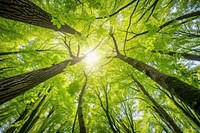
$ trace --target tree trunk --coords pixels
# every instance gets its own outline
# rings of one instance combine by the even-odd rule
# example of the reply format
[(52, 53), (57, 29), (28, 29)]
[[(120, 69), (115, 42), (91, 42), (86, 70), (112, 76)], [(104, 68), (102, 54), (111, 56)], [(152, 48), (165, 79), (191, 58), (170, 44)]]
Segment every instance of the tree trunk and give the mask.
[(50, 120), (50, 118), (53, 114), (55, 110), (54, 106), (53, 108), (52, 106), (50, 110), (48, 113), (48, 114), (41, 124), (41, 125), (38, 131), (36, 132), (43, 133), (44, 132), (48, 125)]
[(72, 133), (74, 133), (76, 122), (77, 117), (78, 113), (78, 111), (77, 109), (75, 116), (72, 128)]
[(118, 54), (116, 57), (132, 66), (133, 67), (142, 72), (145, 72), (147, 76), (151, 78), (154, 81), (171, 93), (171, 94), (176, 96), (178, 98), (188, 106), (194, 110), (199, 116), (200, 114), (200, 90), (176, 78), (165, 74), (146, 64), (142, 62), (129, 57), (127, 57), (118, 53)]
[(2, 104), (12, 99), (25, 92), (52, 77), (55, 76), (60, 73), (63, 72), (67, 65), (69, 64), (70, 60), (66, 60), (62, 62), (53, 66), (37, 70), (23, 74), (12, 77), (6, 79), (0, 80), (0, 104)]
[(113, 133), (117, 133), (117, 127), (116, 129), (113, 123), (114, 123), (112, 120), (111, 115), (109, 111), (109, 107), (108, 103), (109, 105), (108, 100), (108, 96), (106, 90), (103, 91), (105, 91), (106, 99), (106, 105), (105, 106), (107, 107), (104, 107), (103, 103), (100, 96), (100, 91), (98, 95), (98, 92), (97, 95), (99, 99), (101, 107), (105, 113), (108, 121), (108, 123)]
[(152, 102), (155, 107), (156, 111), (165, 121), (164, 121), (171, 130), (176, 133), (182, 133), (181, 129), (179, 128), (167, 112), (153, 99), (145, 89), (144, 86), (133, 77), (132, 77), (133, 79), (139, 87), (145, 96), (147, 96), (151, 102)]
[(200, 61), (200, 55), (196, 55), (185, 53), (181, 53), (169, 51), (170, 52), (164, 52), (159, 50), (159, 51), (152, 50), (151, 52), (165, 54), (167, 54), (171, 56), (175, 55), (179, 55), (184, 56), (182, 57), (189, 60)]
[[(27, 106), (30, 106), (34, 104), (32, 103), (30, 103), (30, 104), (26, 106), (26, 108), (22, 113), (18, 119), (12, 124), (14, 124), (22, 120), (24, 120), (27, 115), (29, 111), (29, 110)], [(5, 132), (8, 133), (12, 133), (18, 128), (16, 126), (12, 126)]]
[(52, 18), (51, 14), (50, 14), (43, 10), (38, 6), (32, 2), (28, 0), (0, 0), (0, 17), (1, 17), (5, 18), (22, 22), (33, 25), (45, 28), (51, 29), (56, 31), (65, 32), (72, 34), (76, 34), (81, 35), (80, 32), (77, 31), (68, 25), (67, 24), (63, 25), (59, 28), (56, 27), (58, 26), (53, 25), (52, 21), (51, 23)]
[(189, 118), (190, 118), (190, 120), (194, 122), (196, 125), (200, 127), (200, 120), (196, 117), (198, 117), (196, 113), (191, 111), (191, 110), (188, 106), (184, 106), (186, 105), (180, 101), (178, 102), (173, 95), (170, 95), (165, 91), (159, 87), (157, 87), (158, 89), (164, 93), (167, 97), (171, 99), (176, 106)]
[[(27, 133), (29, 131), (39, 118), (40, 117), (35, 115), (39, 112), (38, 111), (44, 102), (47, 96), (47, 95), (48, 94), (44, 95), (38, 104), (35, 108), (31, 113), (28, 119), (23, 125), (20, 130), (19, 133)], [(51, 91), (52, 87), (50, 87), (48, 91), (48, 93)]]
[(78, 118), (80, 130), (80, 133), (86, 133), (86, 129), (84, 120), (83, 116), (82, 107), (82, 103), (84, 92), (85, 91), (88, 79), (88, 78), (85, 74), (85, 79), (86, 77), (85, 82), (83, 86), (80, 94), (79, 95), (78, 110)]
[(24, 51), (19, 51), (5, 52), (0, 52), (0, 56), (10, 55), (15, 54), (19, 54), (28, 53), (35, 52), (39, 52), (52, 51), (47, 49), (45, 50), (34, 50), (28, 51), (22, 50)]

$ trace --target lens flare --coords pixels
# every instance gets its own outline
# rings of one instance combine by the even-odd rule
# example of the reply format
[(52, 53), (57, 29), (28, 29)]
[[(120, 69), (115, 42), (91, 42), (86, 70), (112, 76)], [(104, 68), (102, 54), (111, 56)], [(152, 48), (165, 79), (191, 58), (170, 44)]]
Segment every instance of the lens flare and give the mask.
[(94, 51), (90, 53), (86, 56), (85, 61), (87, 63), (95, 64), (98, 60), (98, 57), (96, 52)]

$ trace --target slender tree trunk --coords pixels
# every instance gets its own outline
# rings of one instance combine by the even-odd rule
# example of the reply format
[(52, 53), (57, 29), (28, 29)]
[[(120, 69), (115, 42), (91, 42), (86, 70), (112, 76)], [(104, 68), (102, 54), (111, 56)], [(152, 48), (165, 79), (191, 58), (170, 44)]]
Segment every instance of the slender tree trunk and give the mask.
[(184, 82), (174, 77), (167, 75), (152, 67), (142, 62), (127, 56), (121, 54), (119, 51), (116, 39), (112, 33), (110, 33), (111, 38), (112, 37), (114, 44), (115, 49), (117, 54), (116, 57), (117, 58), (126, 63), (130, 65), (134, 68), (142, 72), (145, 72), (146, 75), (158, 84), (167, 90), (171, 95), (175, 96), (192, 109), (199, 115), (200, 115), (200, 89), (199, 89)]
[(101, 107), (105, 113), (108, 121), (108, 123), (113, 133), (117, 133), (117, 131), (113, 123), (109, 110), (108, 99), (107, 93), (105, 90), (106, 98), (106, 105), (105, 106), (107, 107), (104, 107), (103, 103), (100, 96), (100, 91), (98, 95), (98, 92), (97, 95), (99, 99)]
[(19, 51), (5, 52), (0, 52), (0, 56), (8, 55), (17, 54), (27, 53), (34, 52), (40, 52), (51, 51), (47, 49), (45, 50), (38, 50), (24, 51)]
[[(25, 118), (27, 115), (29, 111), (28, 107), (27, 106), (33, 105), (33, 103), (32, 103), (28, 105), (27, 104), (26, 108), (22, 113), (20, 116), (13, 124), (25, 119)], [(16, 126), (12, 126), (5, 132), (8, 133), (12, 133), (18, 128)]]
[(30, 133), (30, 131), (35, 124), (39, 119), (39, 116), (36, 116), (29, 125), (27, 129), (26, 128), (26, 132), (21, 132), (24, 133)]
[(0, 17), (1, 17), (5, 18), (22, 22), (33, 25), (38, 26), (45, 28), (51, 29), (57, 31), (66, 32), (72, 34), (76, 34), (81, 35), (80, 33), (68, 25), (67, 24), (63, 25), (59, 28), (56, 27), (58, 26), (53, 25), (52, 21), (51, 23), (52, 18), (51, 14), (50, 14), (43, 10), (38, 6), (32, 2), (28, 0), (0, 0)]
[(174, 77), (167, 75), (144, 63), (140, 61), (134, 59), (130, 57), (127, 57), (118, 53), (118, 54), (116, 57), (132, 66), (133, 67), (142, 72), (145, 72), (147, 76), (151, 78), (154, 81), (171, 93), (171, 94), (176, 96), (178, 98), (188, 106), (194, 110), (199, 116), (200, 114), (200, 90)]
[(153, 99), (145, 89), (143, 85), (133, 77), (132, 77), (133, 79), (139, 87), (145, 96), (147, 96), (149, 99), (153, 104), (156, 110), (156, 112), (166, 121), (164, 121), (171, 130), (176, 133), (182, 133), (181, 129), (179, 128), (167, 112)]
[[(20, 130), (19, 133), (27, 133), (32, 127), (39, 118), (39, 116), (36, 116), (36, 115), (44, 102), (47, 96), (47, 95), (48, 94), (44, 95), (36, 107), (31, 113), (28, 119), (23, 125)], [(50, 87), (48, 91), (48, 93), (51, 91), (52, 87)]]
[(83, 116), (82, 107), (82, 103), (84, 92), (86, 88), (88, 79), (87, 75), (85, 73), (85, 79), (86, 77), (85, 82), (83, 86), (80, 94), (79, 95), (78, 110), (78, 118), (80, 130), (80, 133), (86, 133), (86, 129), (84, 120)]
[(200, 55), (196, 55), (185, 53), (181, 53), (169, 51), (170, 52), (164, 52), (159, 50), (159, 51), (152, 50), (151, 52), (165, 54), (167, 54), (171, 56), (175, 55), (179, 55), (184, 56), (182, 57), (189, 60), (200, 61)]
[(43, 133), (47, 127), (48, 124), (50, 120), (49, 118), (51, 117), (55, 110), (55, 109), (53, 106), (50, 111), (49, 111), (47, 116), (43, 121), (43, 122), (40, 127), (38, 131), (39, 133)]
[(167, 97), (171, 99), (176, 106), (189, 118), (190, 118), (190, 120), (194, 122), (196, 125), (200, 127), (200, 120), (196, 117), (197, 113), (195, 116), (193, 112), (191, 112), (191, 109), (187, 109), (188, 107), (189, 106), (184, 106), (184, 105), (182, 102), (180, 105), (179, 101), (178, 103), (176, 99), (175, 101), (175, 98), (172, 96), (171, 96), (163, 90), (161, 88), (157, 88), (160, 89), (166, 96), (167, 94)]
[(43, 82), (53, 77), (62, 72), (63, 72), (66, 67), (70, 62), (70, 60), (66, 60), (62, 62), (53, 66), (37, 70), (23, 74), (5, 79), (1, 80), (0, 81), (0, 104), (2, 104), (12, 99), (25, 92)]
[(72, 128), (72, 133), (74, 133), (76, 122), (77, 117), (78, 113), (78, 111), (77, 109), (75, 116)]

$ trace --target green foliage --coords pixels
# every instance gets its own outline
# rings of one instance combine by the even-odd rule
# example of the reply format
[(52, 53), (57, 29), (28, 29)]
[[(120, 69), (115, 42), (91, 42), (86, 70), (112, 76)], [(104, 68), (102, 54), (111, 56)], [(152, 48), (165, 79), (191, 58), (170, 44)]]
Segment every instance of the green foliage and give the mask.
[(79, 81), (73, 81), (69, 86), (68, 93), (72, 96), (74, 96), (78, 91), (79, 93), (80, 88), (81, 90), (79, 83)]
[[(72, 66), (67, 66), (64, 72), (44, 82), (12, 100), (0, 106), (0, 131), (5, 130), (14, 125), (18, 127), (16, 131), (17, 133), (25, 121), (15, 122), (29, 103), (37, 103), (40, 95), (46, 95), (49, 87), (52, 86), (52, 91), (48, 94), (47, 98), (39, 111), (37, 112), (38, 120), (33, 126), (30, 132), (71, 132), (76, 114), (79, 95), (84, 83), (84, 71), (88, 77), (88, 82), (83, 99), (83, 115), (88, 132), (103, 132), (108, 133), (112, 131), (108, 123), (108, 119), (101, 105), (105, 107), (108, 105), (109, 114), (113, 117), (113, 120), (121, 132), (127, 132), (127, 128), (131, 131), (130, 120), (132, 120), (136, 132), (172, 132), (162, 119), (156, 112), (151, 101), (142, 93), (131, 77), (133, 74), (142, 83), (147, 91), (170, 115), (183, 132), (193, 132), (200, 131), (200, 127), (197, 125), (177, 107), (172, 99), (167, 96), (168, 92), (166, 92), (144, 74), (140, 72), (114, 57), (116, 53), (113, 40), (109, 35), (110, 31), (114, 34), (119, 50), (123, 54), (143, 62), (166, 74), (173, 76), (181, 80), (198, 88), (199, 87), (200, 75), (199, 63), (183, 59), (183, 56), (177, 54), (172, 56), (165, 54), (151, 52), (161, 50), (165, 53), (172, 51), (183, 53), (190, 53), (195, 55), (199, 55), (199, 16), (175, 21), (160, 30), (160, 26), (167, 22), (185, 14), (195, 11), (199, 11), (200, 3), (195, 0), (184, 0), (180, 1), (176, 0), (159, 0), (154, 10), (150, 6), (157, 0), (140, 0), (137, 4), (137, 1), (110, 17), (109, 16), (117, 11), (122, 7), (128, 4), (130, 0), (61, 0), (33, 0), (34, 3), (52, 15), (52, 23), (59, 28), (63, 25), (67, 24), (81, 32), (82, 36), (70, 35), (10, 20), (0, 18), (0, 52), (10, 52), (17, 51), (22, 52), (17, 54), (11, 54), (4, 56), (0, 55), (0, 77), (1, 79), (48, 67), (67, 59), (72, 59), (67, 47), (64, 43), (64, 37), (69, 45), (73, 54), (77, 56), (78, 46), (80, 46), (79, 57), (88, 53), (88, 51), (94, 48), (101, 42), (95, 51), (99, 54), (97, 63), (89, 62), (84, 60)], [(196, 115), (191, 109), (187, 108), (188, 111), (200, 121)], [(78, 118), (75, 127), (75, 132), (79, 132)], [(179, 105), (183, 106), (180, 100), (175, 99)], [(31, 105), (28, 116), (34, 108)], [(37, 50), (46, 50), (48, 51), (37, 52)], [(149, 33), (137, 35), (146, 31)], [(108, 98), (108, 102), (106, 105), (106, 94)], [(134, 9), (136, 10), (131, 17), (131, 15)], [(100, 103), (99, 96), (102, 101), (102, 105)], [(126, 130), (123, 124), (127, 127)]]

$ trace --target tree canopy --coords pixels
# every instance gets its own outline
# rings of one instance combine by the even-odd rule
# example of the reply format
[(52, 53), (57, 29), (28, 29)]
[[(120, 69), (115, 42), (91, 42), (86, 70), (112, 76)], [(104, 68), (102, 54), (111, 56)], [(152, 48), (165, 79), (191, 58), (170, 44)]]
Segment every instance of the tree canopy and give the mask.
[(34, 133), (47, 133), (51, 132), (62, 133), (76, 132), (85, 133), (108, 133), (112, 132), (117, 133), (169, 133), (173, 132), (178, 133), (193, 133), (200, 132), (200, 10), (200, 1), (192, 0), (89, 0), (0, 0), (0, 98), (0, 132), (9, 133), (25, 133), (29, 132)]

